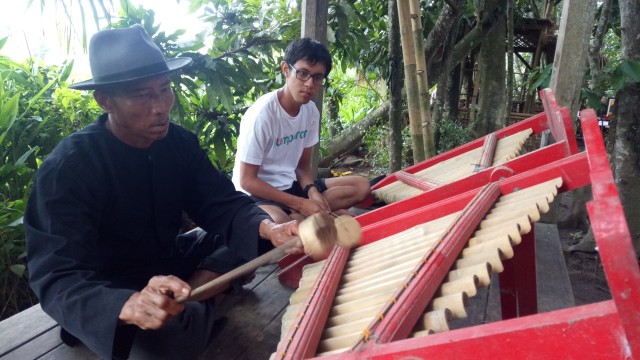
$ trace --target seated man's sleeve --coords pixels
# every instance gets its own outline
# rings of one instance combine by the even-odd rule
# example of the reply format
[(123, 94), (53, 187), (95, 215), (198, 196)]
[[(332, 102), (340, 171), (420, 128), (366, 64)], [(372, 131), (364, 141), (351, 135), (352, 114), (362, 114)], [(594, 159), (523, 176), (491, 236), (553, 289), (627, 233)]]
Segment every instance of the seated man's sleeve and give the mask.
[[(86, 190), (83, 179), (79, 179), (83, 173), (66, 161), (45, 161), (36, 177), (25, 214), (24, 223), (27, 240), (28, 266), (31, 287), (39, 298), (43, 309), (66, 330), (78, 338), (101, 357), (111, 359), (118, 325), (118, 316), (123, 305), (135, 290), (113, 288), (96, 270), (101, 262), (96, 251), (97, 232), (100, 215), (96, 205), (96, 195)], [(119, 331), (129, 331), (121, 326)]]

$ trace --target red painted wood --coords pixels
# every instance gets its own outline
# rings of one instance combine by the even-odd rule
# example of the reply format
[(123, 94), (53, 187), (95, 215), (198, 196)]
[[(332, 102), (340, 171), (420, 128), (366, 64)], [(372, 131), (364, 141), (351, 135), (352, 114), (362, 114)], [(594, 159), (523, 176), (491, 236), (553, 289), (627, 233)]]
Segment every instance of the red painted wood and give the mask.
[(499, 274), (500, 301), (501, 307), (501, 318), (504, 320), (515, 318), (517, 317), (517, 295), (516, 284), (515, 267), (513, 261), (505, 261), (503, 264), (504, 268), (503, 272)]
[(277, 262), (279, 267), (283, 269), (291, 265), (301, 259), (301, 258), (307, 256), (303, 254), (287, 254)]
[(407, 280), (408, 288), (402, 289), (394, 295), (395, 302), (389, 301), (385, 307), (389, 310), (383, 312), (384, 318), (375, 320), (368, 328), (372, 341), (365, 339), (356, 345), (356, 349), (406, 338), (439, 287), (472, 233), (500, 195), (499, 187), (495, 184), (489, 184), (478, 193), (457, 218), (447, 229), (441, 242), (437, 245), (432, 253), (425, 255), (422, 262), (412, 275)]
[(532, 225), (532, 231), (522, 237), (522, 242), (518, 246), (514, 247), (514, 257), (511, 259), (514, 264), (516, 283), (516, 289), (518, 309), (518, 317), (535, 314), (538, 312), (537, 303), (537, 286), (536, 265), (535, 260), (536, 256), (535, 251), (535, 239), (534, 228)]
[[(523, 243), (514, 249), (516, 253), (514, 259), (505, 262), (505, 273), (511, 275), (511, 280), (500, 280), (501, 285), (515, 290), (513, 299), (520, 317), (413, 339), (401, 339), (413, 324), (416, 310), (426, 304), (414, 304), (411, 300), (420, 301), (418, 288), (401, 301), (402, 306), (376, 326), (368, 346), (360, 346), (357, 350), (321, 359), (387, 359), (440, 358), (469, 359), (490, 358), (530, 359), (640, 359), (640, 271), (623, 211), (613, 179), (596, 117), (592, 110), (582, 111), (582, 126), (587, 151), (543, 164), (499, 181), (499, 187), (504, 194), (558, 177), (564, 178), (560, 191), (567, 191), (591, 184), (594, 198), (588, 205), (591, 223), (611, 292), (613, 300), (540, 314), (522, 316), (538, 310), (533, 306), (532, 263), (535, 258), (532, 235), (523, 239)], [(388, 218), (372, 221), (358, 217), (369, 243), (418, 222), (412, 217), (435, 218), (452, 211), (479, 191), (471, 187), (463, 188), (458, 184), (446, 185), (417, 197), (422, 201), (405, 200), (415, 208), (405, 208), (406, 212), (379, 212)], [(548, 117), (567, 121), (566, 109), (558, 107), (547, 91), (546, 109), (557, 109)], [(433, 273), (449, 267), (442, 263), (447, 257), (444, 252), (430, 261)], [(573, 145), (564, 141), (559, 145), (573, 152)], [(444, 189), (451, 192), (443, 198), (437, 194)], [(529, 159), (541, 162), (539, 154)], [(305, 340), (303, 348), (308, 349), (310, 342)], [(432, 286), (424, 283), (422, 289)]]
[(403, 183), (423, 191), (428, 191), (438, 187), (442, 185), (442, 184), (436, 182), (431, 180), (427, 180), (420, 177), (414, 174), (411, 174), (404, 171), (399, 171), (395, 173), (397, 179)]
[[(484, 142), (484, 138), (479, 138), (473, 141), (436, 156), (404, 169), (407, 173), (415, 173), (429, 167), (482, 146)], [(545, 113), (540, 113), (510, 126), (497, 131), (496, 135), (498, 139), (506, 137), (528, 129), (532, 129), (534, 134), (539, 133), (549, 128), (549, 124)], [(391, 183), (397, 180), (395, 174), (392, 174), (387, 177), (376, 184), (372, 189), (378, 189)]]
[[(495, 168), (490, 168), (462, 179), (458, 181), (440, 186), (436, 191), (432, 190), (402, 201), (396, 202), (371, 211), (359, 216), (358, 219), (363, 226), (385, 220), (391, 216), (410, 211), (418, 207), (425, 206), (472, 189), (480, 187), (492, 181), (496, 181), (501, 177), (508, 177), (510, 173), (518, 173), (528, 171), (534, 168), (539, 167), (563, 158), (567, 156), (566, 147), (561, 143), (556, 143), (551, 145), (516, 158)], [(584, 168), (588, 167), (585, 161)], [(493, 174), (495, 169), (498, 174)]]
[(367, 348), (360, 352), (352, 352), (319, 358), (323, 360), (380, 359), (453, 359), (460, 360), (503, 359), (633, 359), (629, 347), (620, 332), (621, 327), (614, 303), (610, 301), (598, 303), (477, 326), (422, 337), (403, 340)]
[(478, 163), (474, 172), (478, 172), (485, 169), (489, 168), (493, 164), (493, 160), (497, 143), (497, 136), (495, 132), (492, 133), (485, 136), (481, 154), (480, 159)]
[(275, 359), (299, 359), (311, 357), (315, 354), (325, 324), (341, 277), (349, 255), (350, 249), (335, 246), (332, 252), (325, 262), (305, 302), (306, 307), (302, 315), (298, 315), (289, 330), (283, 342), (278, 348), (275, 354)]
[(503, 194), (507, 194), (523, 188), (529, 187), (559, 177), (563, 178), (563, 183), (559, 191), (562, 192), (576, 189), (590, 184), (589, 173), (589, 166), (586, 153), (579, 153), (530, 170), (529, 172), (520, 173), (499, 182)]
[(279, 265), (282, 270), (277, 275), (280, 283), (285, 286), (292, 288), (298, 288), (300, 280), (302, 276), (302, 271), (303, 267), (314, 262), (314, 260), (310, 257), (305, 255), (303, 256), (299, 255), (289, 254), (282, 259), (289, 258), (289, 265), (284, 266), (279, 263)]
[(491, 170), (490, 181), (493, 182), (497, 182), (497, 181), (505, 179), (515, 174), (514, 170), (505, 166), (497, 166)]
[(571, 115), (566, 107), (561, 108), (558, 104), (552, 89), (547, 88), (542, 90), (539, 92), (543, 105), (546, 116), (549, 120), (549, 128), (554, 139), (559, 142), (562, 141), (566, 141), (567, 149), (571, 155), (579, 152), (578, 146), (574, 136), (575, 132)]
[(475, 189), (432, 204), (428, 204), (403, 213), (399, 213), (374, 223), (362, 226), (363, 235), (359, 246), (363, 246), (370, 243), (397, 233), (423, 223), (443, 217), (457, 211), (461, 211), (471, 200), (476, 195), (479, 190)]
[[(434, 219), (461, 210), (479, 187), (489, 182), (495, 176), (491, 168), (456, 182), (441, 186), (435, 191), (430, 191), (409, 199), (400, 202), (394, 203), (361, 215), (356, 218), (362, 226), (364, 234), (360, 246), (380, 239), (430, 219)], [(504, 194), (510, 193), (517, 189), (525, 188), (539, 183), (559, 177), (563, 177), (563, 185), (560, 191), (569, 191), (589, 184), (589, 166), (586, 153), (582, 153), (564, 158), (560, 158), (561, 154), (565, 154), (563, 144), (557, 143), (512, 160), (507, 164), (515, 169), (524, 172), (499, 181), (501, 189)], [(302, 265), (296, 267), (292, 266), (281, 272), (282, 284), (296, 288), (301, 276)], [(410, 215), (420, 213), (425, 217), (415, 219)], [(502, 174), (508, 175), (509, 171), (501, 168)], [(364, 231), (367, 227), (371, 227), (371, 231)]]
[(609, 166), (608, 159), (595, 113), (589, 109), (581, 111), (582, 126), (586, 149), (591, 169), (592, 191), (594, 200), (587, 204), (591, 225), (612, 296), (617, 308), (630, 350), (636, 358), (640, 358), (640, 271), (632, 240), (614, 180)]

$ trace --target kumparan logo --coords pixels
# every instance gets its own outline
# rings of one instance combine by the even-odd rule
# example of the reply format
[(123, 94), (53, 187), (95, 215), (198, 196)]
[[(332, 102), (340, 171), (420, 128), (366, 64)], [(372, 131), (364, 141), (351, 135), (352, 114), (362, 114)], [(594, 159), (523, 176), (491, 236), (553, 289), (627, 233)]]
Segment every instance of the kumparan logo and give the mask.
[(276, 140), (274, 144), (274, 147), (278, 147), (284, 145), (288, 145), (292, 143), (297, 140), (301, 140), (305, 138), (306, 138), (308, 130), (303, 130), (305, 131), (298, 131), (297, 133), (290, 135), (278, 138), (276, 138)]

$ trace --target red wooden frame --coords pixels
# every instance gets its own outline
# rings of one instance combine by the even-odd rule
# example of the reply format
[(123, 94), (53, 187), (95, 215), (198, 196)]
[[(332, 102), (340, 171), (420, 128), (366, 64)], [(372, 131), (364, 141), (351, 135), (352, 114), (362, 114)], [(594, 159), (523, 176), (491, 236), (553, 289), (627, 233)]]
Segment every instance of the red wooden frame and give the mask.
[[(556, 141), (555, 143), (515, 158), (501, 165), (485, 169), (457, 181), (434, 188), (424, 188), (425, 192), (416, 196), (384, 206), (357, 217), (358, 221), (363, 227), (373, 223), (385, 222), (394, 215), (407, 213), (426, 204), (431, 204), (492, 182), (537, 168), (578, 153), (578, 149), (572, 121), (567, 110), (563, 108), (559, 108), (553, 92), (547, 88), (540, 93), (546, 111), (495, 132), (495, 136), (486, 136), (402, 170), (399, 174), (413, 174), (436, 164), (485, 145), (485, 142), (503, 138), (530, 128), (536, 134), (549, 130)], [(288, 255), (278, 262), (281, 270), (278, 276), (281, 283), (286, 286), (296, 288), (300, 280), (303, 266), (314, 262), (310, 257), (298, 255)], [(398, 180), (398, 175), (392, 174), (375, 185), (373, 189), (379, 188), (385, 185)]]
[[(591, 224), (613, 300), (539, 314), (535, 305), (535, 294), (530, 289), (531, 277), (526, 275), (536, 260), (531, 239), (524, 238), (518, 253), (504, 273), (512, 278), (506, 281), (500, 280), (501, 289), (508, 285), (515, 288), (514, 299), (502, 299), (503, 315), (506, 320), (412, 339), (401, 339), (413, 326), (404, 315), (385, 317), (388, 327), (378, 327), (380, 333), (345, 353), (324, 357), (322, 359), (396, 359), (408, 357), (425, 358), (429, 357), (475, 359), (481, 354), (485, 357), (516, 358), (557, 358), (640, 359), (640, 269), (609, 164), (595, 113), (591, 110), (584, 110), (581, 114), (586, 151), (495, 182), (504, 194), (559, 176), (563, 177), (563, 186), (558, 190), (565, 191), (591, 184), (594, 198), (587, 206)], [(329, 273), (337, 271), (349, 250), (336, 249), (323, 268), (328, 274), (318, 277), (314, 289), (323, 297), (309, 297), (302, 325), (289, 334), (286, 349), (277, 353), (277, 358), (298, 359), (312, 357), (338, 281), (328, 279)], [(412, 209), (379, 222), (363, 225), (363, 240), (368, 243), (405, 229), (413, 225), (463, 208), (481, 190), (477, 188)]]

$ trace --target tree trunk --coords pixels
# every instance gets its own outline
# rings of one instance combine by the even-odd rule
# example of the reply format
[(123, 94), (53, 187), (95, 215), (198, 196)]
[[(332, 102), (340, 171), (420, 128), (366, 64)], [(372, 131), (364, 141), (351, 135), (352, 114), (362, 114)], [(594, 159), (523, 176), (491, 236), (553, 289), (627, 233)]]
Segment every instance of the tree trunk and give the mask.
[[(546, 28), (540, 32), (538, 39), (536, 50), (534, 54), (531, 66), (533, 68), (539, 67), (542, 68), (542, 64), (541, 59), (542, 52), (543, 40), (547, 32)], [(534, 104), (536, 99), (536, 91), (532, 91), (534, 92), (526, 95), (526, 98), (523, 111), (525, 113), (532, 113)], [(526, 82), (528, 79), (528, 73), (524, 73), (524, 81)]]
[(339, 118), (339, 96), (334, 91), (330, 96), (327, 102), (328, 110), (328, 116), (327, 120), (328, 122), (327, 127), (332, 138), (342, 131), (342, 125)]
[[(328, 155), (320, 159), (319, 164), (320, 167), (329, 167), (334, 160), (339, 157), (346, 154), (355, 149), (360, 145), (366, 132), (370, 127), (382, 125), (387, 120), (387, 116), (390, 108), (390, 104), (387, 100), (379, 107), (359, 121), (351, 126), (341, 133), (338, 137), (331, 140), (325, 147)], [(402, 111), (399, 115), (402, 116)]]
[(514, 58), (514, 0), (507, 0), (507, 50), (507, 73), (506, 96), (506, 102), (505, 106), (506, 114), (505, 123), (509, 125), (510, 115), (512, 110), (513, 94), (514, 65), (513, 56)]
[(475, 59), (474, 52), (472, 52), (469, 57), (467, 57), (464, 63), (464, 81), (466, 85), (466, 89), (465, 91), (466, 95), (465, 108), (470, 110), (471, 100), (474, 90), (474, 71)]
[(447, 89), (446, 101), (447, 111), (449, 117), (452, 121), (456, 121), (459, 117), (460, 92), (461, 78), (461, 70), (462, 64), (460, 63), (451, 71), (448, 73), (450, 74)]
[[(616, 109), (614, 116), (615, 121), (614, 128), (615, 133), (613, 151), (611, 155), (613, 172), (615, 182), (618, 186), (619, 193), (636, 251), (636, 256), (640, 251), (640, 142), (638, 142), (638, 134), (640, 126), (640, 82), (630, 82), (617, 92)], [(640, 13), (640, 3), (636, 0), (619, 0), (622, 36), (622, 61), (640, 61), (640, 23), (637, 18)]]
[(591, 79), (589, 81), (589, 88), (593, 90), (595, 89), (600, 72), (600, 55), (602, 44), (608, 28), (609, 17), (612, 4), (612, 0), (603, 0), (600, 13), (600, 16), (598, 20), (596, 32), (590, 45), (588, 56)]
[(406, 1), (398, 1), (397, 4), (402, 46), (405, 74), (405, 80), (407, 96), (407, 100), (410, 123), (410, 130), (413, 155), (413, 163), (419, 163), (425, 159), (424, 140), (422, 133), (422, 127), (420, 119), (420, 106), (419, 99), (418, 80), (416, 75), (417, 69), (414, 52), (414, 45), (413, 34), (411, 30), (411, 23), (409, 5)]
[[(427, 38), (425, 53), (427, 57), (427, 68), (429, 74), (442, 74), (441, 68), (445, 62), (447, 42), (443, 39), (448, 39), (452, 31), (453, 26), (458, 24), (459, 15), (449, 5), (444, 5), (440, 11), (438, 18)], [(429, 80), (429, 88), (433, 87), (438, 81), (438, 76), (431, 76)], [(439, 121), (433, 116), (435, 122)], [(461, 58), (465, 57), (464, 53)]]
[[(499, 20), (505, 16), (505, 6), (496, 6), (490, 9), (485, 6), (487, 10), (483, 11), (481, 16), (476, 26), (464, 36), (461, 40), (456, 43), (452, 53), (452, 62), (451, 66), (455, 66), (470, 53), (478, 48), (489, 32), (493, 30), (495, 26), (499, 24)], [(433, 40), (438, 42), (438, 39)]]
[[(301, 37), (308, 37), (327, 45), (327, 28), (328, 6), (328, 0), (303, 0), (302, 11)], [(312, 157), (312, 169), (314, 177), (317, 176), (317, 172), (320, 155), (320, 148), (319, 143), (314, 146)], [(323, 91), (318, 91), (313, 100), (322, 115)]]
[(390, 171), (395, 172), (402, 168), (403, 161), (402, 157), (403, 141), (402, 131), (404, 127), (402, 112), (402, 97), (401, 93), (403, 81), (402, 54), (401, 50), (399, 22), (398, 17), (396, 0), (388, 0), (389, 56), (389, 78), (388, 83), (390, 100), (388, 117), (390, 133), (389, 134), (390, 147), (389, 151), (390, 165)]
[(471, 97), (471, 101), (469, 105), (469, 125), (474, 124), (476, 120), (477, 109), (478, 99), (480, 88), (480, 68), (476, 62), (474, 65), (474, 69), (478, 69), (474, 73), (473, 92)]
[(430, 107), (430, 99), (428, 83), (428, 75), (426, 66), (424, 42), (424, 38), (421, 19), (419, 1), (417, 0), (409, 0), (414, 43), (414, 52), (416, 60), (417, 70), (417, 77), (419, 96), (420, 114), (424, 143), (425, 159), (435, 156), (435, 150), (434, 127), (431, 120)]
[[(438, 23), (442, 20), (447, 25), (440, 26), (437, 34), (438, 38), (431, 41), (436, 41), (440, 44), (437, 49), (439, 65), (438, 75), (436, 79), (437, 86), (436, 97), (433, 116), (434, 123), (440, 123), (450, 116), (449, 112), (448, 101), (450, 74), (452, 66), (452, 54), (457, 38), (460, 17), (456, 12), (455, 8), (450, 6), (443, 6), (438, 19)], [(433, 30), (429, 36), (430, 40), (434, 35)], [(459, 4), (459, 0), (456, 0), (455, 4)]]
[[(480, 137), (504, 127), (505, 99), (505, 51), (506, 15), (503, 13), (492, 30), (487, 35), (482, 43), (478, 62), (480, 69), (480, 88), (479, 109), (476, 121), (472, 125), (472, 129), (475, 137)], [(485, 9), (491, 9), (498, 6), (498, 0), (485, 0)]]
[(554, 90), (558, 105), (569, 107), (571, 116), (576, 120), (579, 107), (579, 98), (587, 63), (587, 53), (591, 30), (594, 22), (596, 0), (564, 0), (563, 7), (550, 84), (550, 88)]

